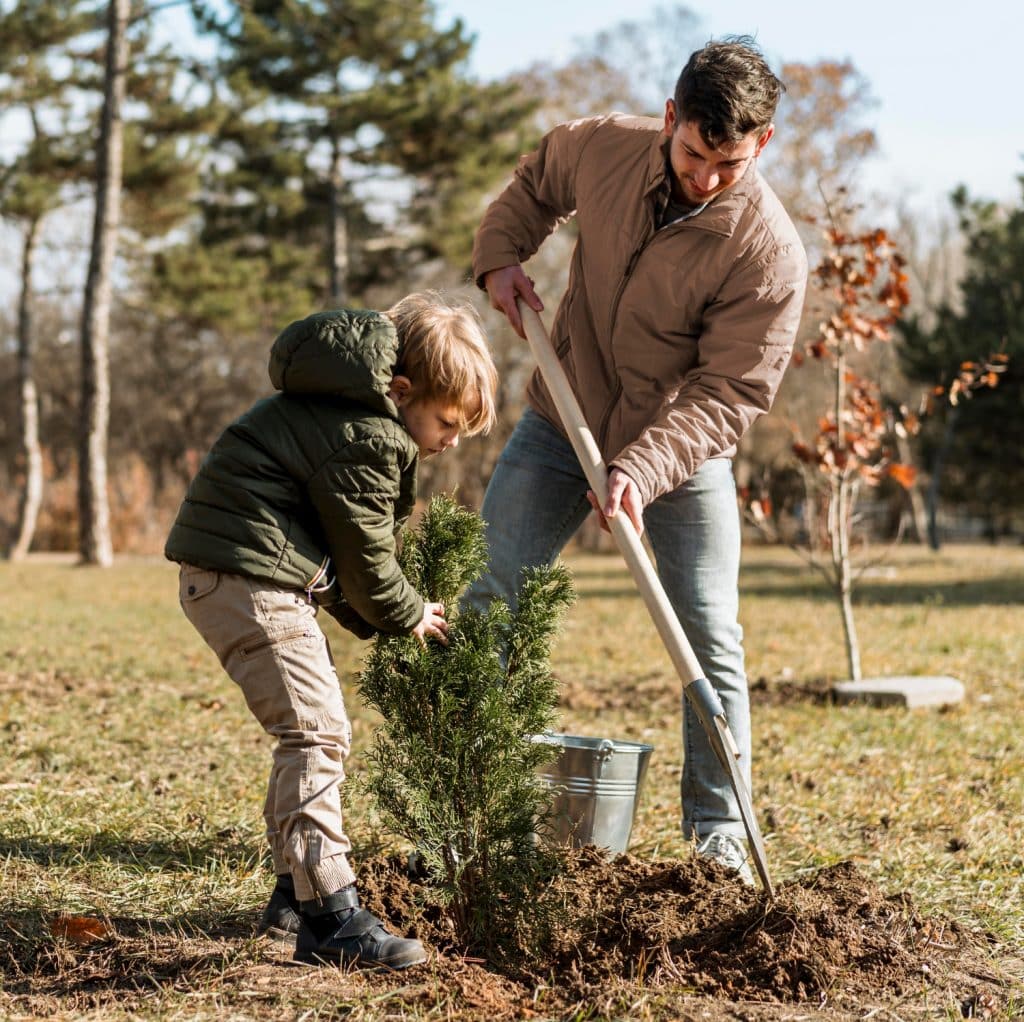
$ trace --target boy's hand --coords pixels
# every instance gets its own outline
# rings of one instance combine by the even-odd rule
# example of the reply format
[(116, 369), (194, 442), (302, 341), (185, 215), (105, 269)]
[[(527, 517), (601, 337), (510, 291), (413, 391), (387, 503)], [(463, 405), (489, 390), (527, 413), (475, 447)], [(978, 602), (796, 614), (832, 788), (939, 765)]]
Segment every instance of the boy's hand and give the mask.
[(444, 617), (445, 609), (443, 603), (425, 603), (423, 617), (420, 623), (411, 631), (421, 646), (426, 647), (426, 638), (429, 636), (434, 638), (443, 645), (448, 645), (447, 633), (448, 625)]

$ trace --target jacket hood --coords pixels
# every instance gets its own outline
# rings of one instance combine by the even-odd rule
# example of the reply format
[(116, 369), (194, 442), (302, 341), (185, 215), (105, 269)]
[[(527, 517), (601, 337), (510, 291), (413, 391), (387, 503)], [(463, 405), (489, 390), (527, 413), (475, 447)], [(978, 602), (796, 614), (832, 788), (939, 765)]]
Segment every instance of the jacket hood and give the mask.
[(291, 395), (316, 395), (341, 397), (359, 402), (394, 418), (398, 417), (397, 408), (387, 395), (397, 361), (399, 344), (394, 325), (384, 314), (375, 311), (342, 309), (317, 313), (292, 323), (278, 336), (272, 347), (269, 366), (270, 379), (275, 388)]

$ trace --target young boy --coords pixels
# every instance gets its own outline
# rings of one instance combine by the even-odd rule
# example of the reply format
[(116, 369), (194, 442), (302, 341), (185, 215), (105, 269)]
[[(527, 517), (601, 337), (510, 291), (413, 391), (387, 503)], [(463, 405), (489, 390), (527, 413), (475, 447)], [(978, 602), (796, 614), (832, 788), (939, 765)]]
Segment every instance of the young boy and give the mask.
[(390, 935), (383, 923), (359, 906), (341, 814), (339, 788), (352, 734), (328, 644), (315, 619), (320, 606), (362, 639), (380, 632), (446, 640), (445, 607), (425, 601), (409, 584), (396, 560), (396, 534), (414, 508), (416, 462), (456, 446), (460, 436), (487, 431), (495, 420), (496, 373), (476, 312), (432, 292), (410, 295), (385, 313), (347, 310), (319, 313), (289, 325), (273, 343), (270, 378), (280, 393), (262, 400), (229, 426), (213, 446), (192, 483), (166, 543), (165, 556), (180, 563), (180, 601), (186, 615), (244, 693), (249, 708), (267, 732), (277, 738), (264, 813), (277, 884), (261, 920), (260, 931), (282, 940), (296, 939), (295, 958), (404, 968), (426, 960), (421, 942)]

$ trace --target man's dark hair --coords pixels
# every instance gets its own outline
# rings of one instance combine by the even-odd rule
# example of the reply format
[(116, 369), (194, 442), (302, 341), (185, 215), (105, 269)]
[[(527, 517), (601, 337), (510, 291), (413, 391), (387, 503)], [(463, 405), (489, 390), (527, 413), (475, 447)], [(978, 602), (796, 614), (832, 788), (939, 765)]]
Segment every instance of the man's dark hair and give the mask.
[(705, 143), (714, 150), (723, 144), (736, 142), (753, 132), (763, 132), (772, 122), (784, 85), (771, 70), (751, 36), (728, 36), (719, 41), (711, 41), (690, 56), (677, 81), (673, 96), (679, 121), (696, 124)]

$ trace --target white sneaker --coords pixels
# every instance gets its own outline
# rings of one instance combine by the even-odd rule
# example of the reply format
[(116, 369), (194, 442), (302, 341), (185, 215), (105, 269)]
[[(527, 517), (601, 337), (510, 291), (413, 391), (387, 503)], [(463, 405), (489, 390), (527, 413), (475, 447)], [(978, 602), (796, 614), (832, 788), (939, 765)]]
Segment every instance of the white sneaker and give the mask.
[(700, 841), (696, 848), (696, 854), (709, 858), (736, 872), (742, 881), (749, 886), (754, 886), (754, 877), (747, 859), (745, 844), (741, 839), (725, 833), (713, 832)]

